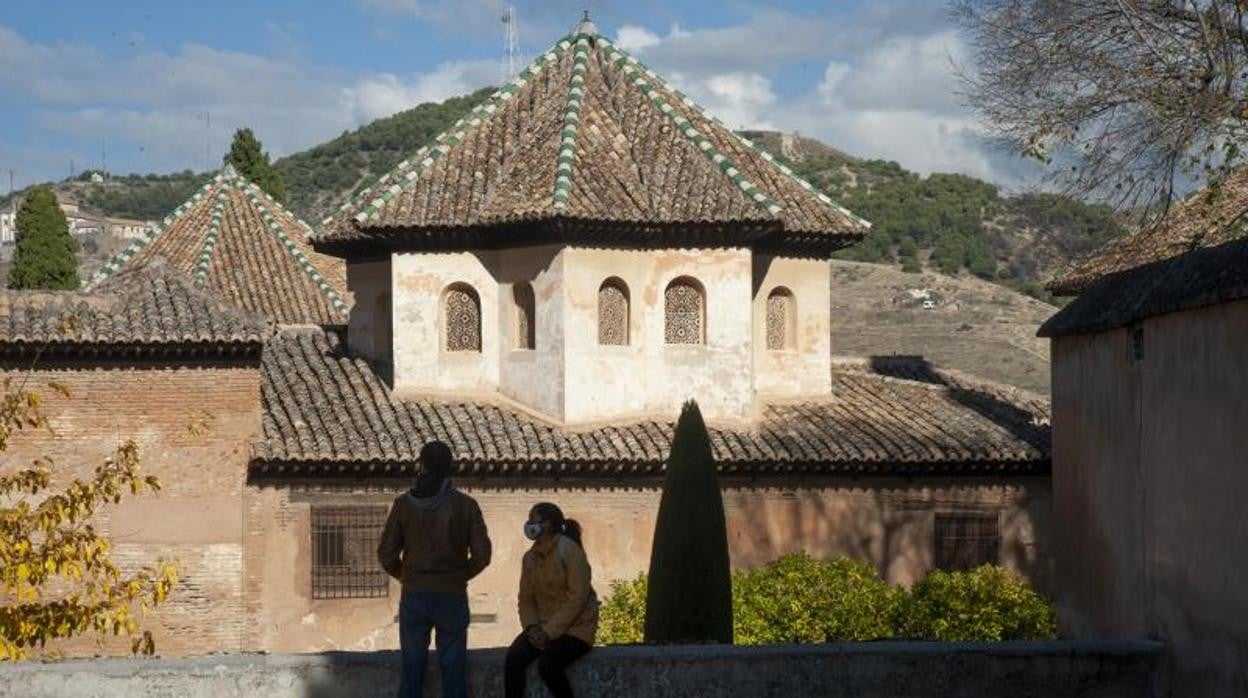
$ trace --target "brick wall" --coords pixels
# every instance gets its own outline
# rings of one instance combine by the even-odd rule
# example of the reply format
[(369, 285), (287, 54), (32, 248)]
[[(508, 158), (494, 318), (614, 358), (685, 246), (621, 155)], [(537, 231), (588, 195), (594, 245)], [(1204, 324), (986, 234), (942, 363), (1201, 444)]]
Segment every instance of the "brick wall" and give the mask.
[[(96, 516), (95, 525), (114, 540), (114, 559), (125, 566), (143, 565), (162, 557), (178, 563), (182, 579), (170, 600), (147, 625), (155, 633), (159, 652), (166, 655), (241, 649), (246, 620), (242, 611), (242, 498), (250, 446), (260, 430), (258, 369), (253, 365), (199, 365), (64, 366), (27, 373), (28, 386), (44, 393), (53, 432), (27, 431), (13, 437), (0, 467), (9, 472), (39, 457), (51, 457), (56, 482), (87, 476), (128, 437), (137, 441), (144, 474), (157, 475), (164, 489), (105, 508)], [(63, 648), (68, 652), (100, 651), (93, 642), (80, 641)], [(68, 399), (43, 388), (52, 380), (68, 387)], [(125, 643), (107, 643), (102, 652), (129, 652)]]

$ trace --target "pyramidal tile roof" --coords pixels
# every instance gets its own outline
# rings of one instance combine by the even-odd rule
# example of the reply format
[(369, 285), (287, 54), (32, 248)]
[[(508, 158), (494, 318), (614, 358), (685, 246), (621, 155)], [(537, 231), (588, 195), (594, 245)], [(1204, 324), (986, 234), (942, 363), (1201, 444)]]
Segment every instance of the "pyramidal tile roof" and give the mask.
[(86, 284), (92, 289), (122, 270), (149, 264), (158, 258), (232, 304), (284, 325), (343, 325), (347, 314), (345, 271), (343, 261), (313, 251), (308, 243), (310, 228), (262, 190), (228, 166), (156, 226), (117, 255)]
[(486, 242), (497, 245), (525, 244), (525, 230), (608, 230), (661, 244), (670, 241), (664, 234), (712, 231), (709, 242), (803, 245), (826, 252), (859, 241), (870, 225), (840, 206), (752, 142), (737, 134), (583, 21), (574, 34), (560, 40), (521, 73), (435, 140), (325, 219), (313, 244), (335, 255), (370, 246), (441, 246)]

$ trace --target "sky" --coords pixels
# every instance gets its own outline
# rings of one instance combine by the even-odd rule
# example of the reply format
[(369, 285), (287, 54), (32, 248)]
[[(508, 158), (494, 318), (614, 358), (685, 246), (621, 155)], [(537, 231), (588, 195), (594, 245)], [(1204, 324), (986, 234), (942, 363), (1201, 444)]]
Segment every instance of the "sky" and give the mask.
[[(158, 0), (10, 0), (0, 12), (0, 186), (12, 170), (17, 188), (102, 165), (117, 174), (215, 169), (236, 127), (251, 126), (274, 157), (302, 150), (385, 115), (501, 82), (503, 72), (505, 0)], [(830, 2), (707, 0), (515, 0), (520, 52), (531, 59), (570, 31), (586, 8), (600, 30), (734, 127), (776, 129), (812, 136), (856, 156), (890, 159), (918, 172), (962, 172), (1015, 188), (1033, 176), (1031, 165), (986, 143), (973, 115), (959, 101), (952, 65), (965, 64), (969, 53), (939, 0)]]

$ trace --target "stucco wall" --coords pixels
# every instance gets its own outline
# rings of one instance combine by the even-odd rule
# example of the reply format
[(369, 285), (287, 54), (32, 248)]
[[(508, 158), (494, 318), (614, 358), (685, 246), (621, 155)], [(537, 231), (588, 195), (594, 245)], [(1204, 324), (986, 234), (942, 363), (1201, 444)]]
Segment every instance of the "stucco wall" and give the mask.
[[(500, 299), (497, 326), (500, 330), (499, 354), (500, 374), (499, 390), (504, 395), (555, 419), (562, 419), (566, 377), (563, 368), (566, 304), (563, 278), (565, 261), (557, 246), (513, 249), (483, 256), (500, 286)], [(534, 296), (535, 345), (533, 349), (523, 349), (518, 336), (517, 307), (513, 288), (519, 283), (530, 283)]]
[[(412, 389), (424, 392), (497, 392), (499, 380), (500, 328), (498, 323), (500, 288), (480, 255), (464, 252), (450, 253), (394, 253), (391, 258), (393, 286), (393, 344), (394, 383), (397, 390)], [(467, 284), (475, 290), (480, 301), (481, 333), (481, 352), (465, 351), (449, 352), (444, 350), (442, 298), (448, 287), (456, 283)]]
[[(831, 284), (829, 263), (822, 259), (795, 259), (756, 254), (753, 261), (753, 326), (754, 380), (756, 392), (761, 395), (784, 397), (826, 394), (831, 390), (830, 347)], [(792, 294), (795, 313), (794, 334), (795, 344), (782, 350), (769, 350), (767, 342), (767, 297), (778, 287), (787, 288)]]
[(1153, 318), (1142, 323), (1144, 359), (1131, 362), (1126, 330), (1055, 339), (1053, 346), (1054, 482), (1060, 581), (1059, 612), (1064, 630), (1076, 637), (1160, 637), (1170, 644), (1176, 686), (1184, 686), (1183, 695), (1248, 695), (1248, 597), (1242, 574), (1248, 567), (1248, 520), (1241, 511), (1248, 486), (1248, 330), (1248, 300)]
[[(892, 583), (910, 585), (933, 565), (933, 525), (935, 513), (998, 512), (1002, 531), (1001, 562), (1024, 572), (1046, 591), (1049, 583), (1049, 492), (1045, 478), (999, 481), (832, 481), (801, 486), (777, 482), (768, 489), (726, 488), (724, 497), (731, 553), (735, 567), (756, 567), (789, 552), (805, 551), (818, 557), (848, 555), (873, 562)], [(247, 530), (248, 603), (256, 635), (250, 647), (277, 652), (300, 652), (336, 649), (366, 650), (397, 647), (398, 585), (392, 584), (386, 599), (311, 600), (309, 519), (311, 505), (375, 503), (387, 507), (396, 491), (308, 487), (249, 489)], [(494, 563), (469, 587), (473, 622), (469, 641), (476, 647), (507, 645), (520, 630), (515, 610), (520, 558), (530, 545), (521, 532), (530, 507), (540, 501), (554, 501), (585, 526), (585, 546), (594, 568), (594, 587), (605, 598), (612, 580), (631, 579), (647, 569), (660, 491), (656, 487), (566, 486), (556, 489), (521, 483), (503, 488), (466, 485), (482, 506), (494, 545)]]
[[(884, 642), (835, 645), (752, 647), (685, 646), (605, 648), (592, 652), (568, 670), (576, 695), (650, 697), (750, 696), (788, 698), (793, 696), (951, 698), (1006, 696), (1034, 698), (1136, 698), (1167, 695), (1167, 679), (1158, 662), (1159, 643), (1074, 643), (1068, 642), (977, 644)], [(78, 660), (49, 665), (24, 664), (0, 666), (0, 696), (31, 698), (178, 696), (182, 698), (216, 698), (230, 696), (265, 696), (269, 698), (326, 698), (393, 695), (398, 683), (399, 658), (396, 652), (281, 656), (243, 655), (176, 660)], [(471, 651), (468, 661), (469, 695), (479, 698), (501, 696), (502, 650)], [(425, 696), (440, 695), (432, 656)], [(527, 695), (536, 698), (547, 695), (531, 669)]]
[[(157, 476), (164, 489), (101, 508), (92, 523), (114, 543), (113, 559), (129, 570), (163, 557), (179, 564), (181, 580), (170, 598), (147, 625), (159, 639), (161, 651), (175, 655), (214, 647), (223, 651), (243, 649), (243, 628), (250, 623), (243, 611), (242, 495), (250, 444), (260, 429), (258, 372), (256, 368), (130, 367), (115, 368), (81, 367), (68, 370), (41, 370), (30, 374), (28, 385), (37, 388), (55, 380), (68, 388), (71, 397), (62, 398), (44, 389), (52, 432), (24, 430), (11, 438), (0, 472), (11, 472), (38, 457), (51, 457), (54, 483), (64, 485), (76, 477), (85, 478), (126, 439), (133, 438), (138, 443), (143, 473)], [(102, 650), (86, 639), (58, 647), (72, 653), (129, 651), (128, 642), (109, 642)]]
[[(566, 354), (567, 388), (565, 421), (590, 422), (640, 414), (657, 414), (674, 418), (685, 399), (696, 398), (707, 420), (749, 421), (753, 416), (751, 321), (751, 252), (746, 249), (708, 250), (606, 250), (571, 248), (564, 250), (567, 306)], [(669, 283), (681, 275), (693, 278), (705, 288), (705, 345), (670, 345), (665, 343), (664, 293)], [(598, 344), (598, 291), (603, 281), (615, 275), (628, 285), (630, 300), (630, 341), (628, 346), (602, 346)]]

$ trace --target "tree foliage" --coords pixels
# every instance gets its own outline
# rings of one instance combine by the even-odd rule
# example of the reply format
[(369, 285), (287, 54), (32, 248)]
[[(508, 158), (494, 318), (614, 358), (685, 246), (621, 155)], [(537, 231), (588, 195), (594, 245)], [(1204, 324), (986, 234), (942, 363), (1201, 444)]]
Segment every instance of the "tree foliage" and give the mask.
[(16, 221), (18, 239), (8, 283), (10, 289), (36, 289), (67, 290), (77, 288), (79, 284), (77, 269), (77, 242), (70, 236), (67, 220), (57, 201), (56, 196), (50, 187), (43, 186), (30, 189), (17, 212)]
[(673, 437), (657, 519), (649, 570), (649, 586), (647, 590), (645, 637), (647, 642), (665, 643), (680, 642), (733, 642), (731, 575), (723, 505), (716, 467), (706, 427), (696, 403), (689, 401), (682, 409)]
[(250, 128), (240, 128), (235, 132), (230, 149), (224, 159), (224, 163), (232, 165), (238, 173), (259, 187), (276, 200), (280, 202), (284, 201), (286, 196), (284, 181), (281, 175), (271, 164), (268, 153), (263, 151), (262, 145)]
[(194, 173), (190, 169), (166, 175), (149, 174), (145, 175), (134, 174), (122, 176), (112, 176), (107, 183), (87, 184), (82, 190), (84, 204), (90, 209), (109, 216), (143, 220), (159, 220), (186, 201), (212, 177), (210, 173)]
[(1051, 164), (1052, 178), (1072, 194), (1104, 196), (1120, 207), (1144, 209), (1168, 202), (1183, 178), (1214, 182), (1244, 162), (1241, 149), (1248, 132), (1248, 31), (1245, 26), (1245, 2), (1236, 0), (952, 0), (954, 16), (969, 37), (975, 57), (962, 74), (966, 96), (989, 130), (1017, 151)]
[[(21, 659), (49, 642), (89, 634), (130, 636), (132, 652), (150, 654), (156, 649), (151, 634), (139, 626), (144, 613), (164, 601), (177, 580), (176, 567), (164, 561), (127, 574), (110, 559), (111, 543), (91, 526), (91, 516), (103, 506), (120, 503), (122, 498), (160, 489), (155, 477), (141, 475), (138, 449), (133, 441), (127, 441), (86, 480), (76, 479), (64, 486), (53, 485), (53, 461), (43, 457), (31, 467), (0, 476), (0, 605), (0, 659)], [(0, 405), (0, 452), (6, 450), (18, 431), (49, 428), (40, 393), (26, 389), (27, 379), (5, 378)], [(67, 396), (66, 388), (52, 384), (53, 389)]]

